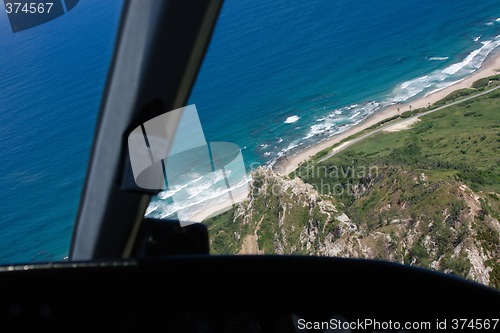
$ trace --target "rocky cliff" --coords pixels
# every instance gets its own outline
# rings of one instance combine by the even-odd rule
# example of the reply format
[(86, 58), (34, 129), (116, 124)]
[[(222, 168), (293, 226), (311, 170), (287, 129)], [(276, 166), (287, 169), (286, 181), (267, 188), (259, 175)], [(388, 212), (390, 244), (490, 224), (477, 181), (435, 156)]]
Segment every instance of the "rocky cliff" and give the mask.
[(299, 177), (292, 178), (275, 174), (272, 170), (260, 168), (253, 173), (253, 181), (248, 199), (226, 213), (207, 221), (211, 239), (211, 247), (215, 253), (250, 254), (291, 254), (384, 259), (411, 265), (416, 265), (462, 276), (500, 289), (500, 250), (499, 195), (495, 193), (476, 193), (458, 180), (429, 180), (425, 173), (416, 173), (401, 167), (380, 166), (376, 175), (367, 176), (352, 187), (349, 201), (335, 193), (322, 193), (318, 186), (306, 183)]

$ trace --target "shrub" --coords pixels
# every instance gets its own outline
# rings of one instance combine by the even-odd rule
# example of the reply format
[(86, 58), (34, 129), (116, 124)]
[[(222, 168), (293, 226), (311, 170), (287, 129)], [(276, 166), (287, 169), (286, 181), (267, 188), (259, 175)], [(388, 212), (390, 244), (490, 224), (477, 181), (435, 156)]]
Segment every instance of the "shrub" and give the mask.
[(401, 118), (408, 118), (412, 116), (412, 112), (410, 111), (405, 111), (407, 112), (404, 112), (401, 114)]
[(462, 254), (457, 258), (453, 258), (446, 256), (442, 259), (440, 265), (440, 269), (444, 271), (445, 270), (450, 270), (452, 274), (466, 278), (472, 266), (466, 255)]
[(489, 85), (490, 79), (488, 78), (483, 78), (476, 81), (472, 84), (472, 88), (477, 89), (483, 88)]

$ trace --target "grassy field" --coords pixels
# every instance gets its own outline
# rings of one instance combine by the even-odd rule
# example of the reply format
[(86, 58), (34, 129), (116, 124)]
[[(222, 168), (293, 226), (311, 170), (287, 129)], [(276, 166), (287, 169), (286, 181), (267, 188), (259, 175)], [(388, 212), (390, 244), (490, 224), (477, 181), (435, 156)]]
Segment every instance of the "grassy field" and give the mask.
[[(493, 92), (488, 94), (421, 117), (421, 121), (414, 125), (412, 129), (398, 132), (386, 133), (378, 133), (368, 139), (359, 142), (319, 165), (328, 166), (356, 165), (363, 164), (367, 166), (372, 164), (383, 165), (401, 164), (428, 171), (431, 177), (445, 179), (450, 178), (462, 180), (475, 190), (488, 190), (500, 192), (500, 92)], [(298, 170), (299, 174), (307, 173), (304, 169), (307, 165)], [(325, 178), (323, 174), (318, 177)]]
[[(205, 221), (209, 230), (212, 253), (239, 253), (246, 240), (252, 237), (261, 253), (301, 254), (314, 255), (320, 253), (327, 243), (345, 256), (365, 256), (435, 269), (460, 276), (474, 278), (470, 273), (479, 259), (470, 259), (470, 253), (480, 249), (489, 271), (489, 285), (500, 289), (500, 238), (497, 230), (500, 215), (500, 89), (454, 105), (448, 105), (485, 90), (492, 83), (490, 78), (475, 84), (475, 88), (454, 93), (437, 104), (450, 106), (421, 117), (411, 128), (397, 132), (379, 132), (354, 144), (323, 162), (317, 162), (329, 153), (331, 148), (323, 151), (297, 169), (291, 178), (264, 172), (254, 174), (252, 192), (248, 200), (220, 216)], [(356, 232), (348, 231), (338, 218), (343, 213), (355, 227)], [(278, 185), (278, 193), (268, 190)], [(432, 106), (424, 111), (437, 108)]]
[[(403, 258), (404, 262), (429, 267), (431, 261), (440, 258), (440, 270), (447, 270), (465, 277), (471, 266), (464, 251), (457, 257), (453, 257), (454, 248), (466, 238), (473, 239), (483, 250), (494, 258), (500, 257), (500, 241), (491, 219), (500, 220), (500, 110), (500, 91), (493, 92), (460, 103), (421, 117), (419, 122), (410, 129), (397, 132), (380, 132), (349, 147), (323, 162), (318, 163), (320, 154), (311, 162), (300, 167), (295, 173), (306, 182), (319, 188), (336, 189), (322, 194), (331, 195), (333, 200), (343, 208), (349, 217), (364, 230), (367, 236), (375, 232), (387, 232), (395, 219), (420, 222), (419, 227), (422, 238), (417, 240)], [(471, 219), (470, 210), (460, 193), (460, 187), (463, 182), (479, 196), (480, 212)], [(490, 285), (500, 289), (500, 265), (498, 259), (491, 259), (485, 265), (492, 268), (490, 275)], [(437, 245), (432, 260), (424, 245), (425, 236)], [(366, 170), (373, 170), (374, 165), (377, 169), (376, 175), (366, 175)], [(353, 172), (349, 170), (365, 170), (365, 174)], [(353, 187), (356, 191), (345, 191)]]
[[(327, 154), (331, 149), (340, 145), (345, 142), (355, 139), (363, 135), (368, 134), (374, 130), (386, 125), (392, 124), (402, 119), (409, 118), (448, 105), (452, 103), (458, 103), (462, 100), (466, 100), (462, 105), (466, 105), (472, 102), (466, 99), (473, 98), (477, 95), (492, 90), (500, 85), (500, 75), (495, 75), (493, 76), (487, 77), (474, 82), (471, 88), (460, 89), (453, 92), (444, 98), (427, 107), (404, 112), (400, 115), (394, 116), (384, 120), (344, 139), (331, 147), (320, 152), (310, 160), (314, 163)], [(496, 91), (490, 95), (491, 99), (500, 96), (500, 92)]]

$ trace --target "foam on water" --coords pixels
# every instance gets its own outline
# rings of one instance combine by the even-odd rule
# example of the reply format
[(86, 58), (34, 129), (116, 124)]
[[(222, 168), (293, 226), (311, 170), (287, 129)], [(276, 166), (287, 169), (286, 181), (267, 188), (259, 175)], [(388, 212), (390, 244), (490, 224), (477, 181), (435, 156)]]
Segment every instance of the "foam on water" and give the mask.
[(444, 61), (449, 59), (449, 57), (431, 57), (429, 58), (428, 59), (428, 60), (433, 61)]
[(360, 112), (358, 112), (356, 113), (347, 119), (353, 119), (357, 117), (362, 113)]
[[(500, 36), (494, 39), (481, 42), (481, 47), (470, 52), (463, 60), (434, 71), (428, 74), (402, 83), (395, 87), (384, 101), (371, 101), (354, 104), (328, 111), (328, 113), (312, 120), (307, 132), (301, 137), (287, 142), (281, 137), (276, 138), (272, 146), (276, 150), (268, 150), (272, 143), (260, 143), (260, 149), (265, 150), (261, 155), (268, 158), (267, 166), (273, 166), (278, 159), (291, 155), (306, 147), (346, 131), (350, 128), (359, 124), (371, 115), (383, 108), (399, 103), (404, 103), (423, 94), (427, 95), (441, 90), (461, 81), (466, 77), (479, 69), (489, 54), (500, 45)], [(164, 218), (172, 216), (179, 210), (189, 208), (195, 214), (202, 203), (210, 202), (224, 199), (223, 194), (228, 191), (218, 189), (214, 190), (212, 186), (223, 179), (220, 175), (211, 179), (197, 179), (192, 182), (199, 182), (198, 186), (190, 187), (186, 201), (172, 203), (156, 202), (149, 207), (147, 213), (153, 215), (159, 215)], [(181, 186), (162, 193), (158, 197), (166, 200), (186, 188)], [(292, 124), (302, 118), (298, 115), (287, 116), (283, 124)], [(450, 57), (429, 57), (429, 61), (447, 61)], [(299, 131), (301, 126), (294, 129)], [(285, 146), (278, 146), (285, 142)]]
[(496, 46), (493, 46), (493, 48), (488, 48), (488, 45), (490, 45), (492, 41), (486, 41), (481, 43), (484, 45), (479, 49), (475, 50), (468, 55), (463, 61), (452, 65), (443, 70), (442, 73), (450, 75), (455, 74), (462, 69), (470, 64), (476, 59), (481, 59), (478, 63), (479, 65), (476, 69), (480, 66), (483, 60), (485, 59), (489, 52), (484, 54), (484, 57), (480, 58), (481, 57), (477, 57), (484, 49), (491, 50)]
[(289, 117), (283, 122), (286, 124), (291, 124), (297, 122), (300, 118), (299, 116), (295, 115)]
[(425, 96), (427, 96), (440, 91), (460, 82), (466, 79), (464, 78), (462, 79), (450, 82), (445, 82), (436, 85), (437, 88), (426, 93)]
[(208, 205), (206, 204), (216, 205), (226, 200), (229, 192), (237, 190), (247, 185), (252, 179), (248, 176), (242, 181), (230, 189), (225, 187), (217, 186), (221, 181), (224, 181), (224, 177), (221, 171), (218, 171), (203, 177), (203, 181), (197, 186), (186, 188), (185, 198), (180, 200), (165, 200), (158, 197), (153, 201), (151, 202), (146, 211), (146, 216), (156, 218), (165, 219), (169, 218), (174, 219), (176, 218), (175, 214), (179, 211), (189, 209), (188, 217), (192, 216)]
[[(305, 147), (324, 140), (346, 131), (350, 128), (359, 124), (371, 115), (383, 108), (394, 104), (407, 102), (423, 94), (427, 95), (446, 88), (458, 82), (479, 69), (489, 54), (500, 45), (500, 38), (498, 38), (481, 42), (481, 47), (472, 51), (462, 60), (417, 78), (403, 82), (394, 88), (391, 94), (383, 101), (370, 101), (362, 103), (358, 103), (332, 110), (320, 117), (311, 120), (311, 124), (304, 135), (296, 139), (286, 142), (280, 137), (276, 138), (278, 144), (286, 143), (285, 147), (273, 145), (274, 151), (267, 150), (271, 145), (267, 143), (259, 144), (262, 150), (267, 149), (261, 154), (269, 159), (266, 165), (271, 166), (279, 159), (293, 154)], [(202, 202), (212, 202), (221, 196), (225, 191), (213, 190), (210, 184), (221, 180), (220, 176), (218, 179), (213, 179), (191, 190), (187, 202), (174, 203), (164, 207), (160, 204), (155, 204), (155, 209), (150, 210), (150, 214), (160, 210), (163, 217), (170, 216), (180, 209), (190, 208), (194, 212), (203, 207)], [(298, 115), (293, 115), (286, 118), (284, 124), (291, 124), (296, 122), (302, 117)], [(447, 61), (450, 57), (429, 57), (429, 61)], [(171, 191), (183, 190), (179, 188)], [(302, 127), (296, 127), (297, 131)]]
[[(295, 153), (298, 149), (302, 149), (301, 144), (307, 146), (316, 142), (320, 142), (341, 133), (362, 122), (371, 115), (381, 109), (395, 104), (406, 103), (419, 96), (424, 95), (428, 95), (446, 88), (463, 80), (468, 76), (479, 69), (489, 54), (500, 45), (500, 36), (494, 39), (482, 42), (481, 47), (470, 52), (463, 60), (434, 71), (429, 74), (406, 81), (395, 87), (392, 92), (382, 101), (372, 101), (361, 103), (351, 105), (330, 111), (327, 115), (314, 119), (307, 132), (301, 139), (292, 141), (290, 145), (272, 154), (265, 154), (266, 158), (272, 155), (273, 159), (269, 161), (267, 165), (273, 165), (279, 157)], [(433, 57), (428, 60), (445, 61), (450, 57)]]
[(388, 101), (396, 103), (404, 102), (422, 93), (434, 92), (448, 87), (476, 71), (480, 68), (484, 61), (491, 52), (500, 45), (500, 40), (498, 37), (493, 40), (483, 41), (481, 47), (471, 52), (461, 61), (448, 66), (446, 68), (437, 70), (429, 74), (403, 83), (394, 89)]
[(179, 186), (174, 186), (173, 189), (165, 191), (162, 192), (158, 194), (158, 197), (161, 199), (166, 199), (171, 197), (189, 185), (187, 184)]
[(387, 103), (383, 103), (374, 101), (352, 105), (331, 111), (327, 116), (316, 120), (314, 124), (309, 127), (309, 131), (299, 140), (300, 144), (294, 143), (277, 153), (278, 157), (304, 144), (321, 141), (343, 132), (351, 127), (356, 125), (381, 108), (390, 105)]
[[(224, 180), (224, 176), (222, 172), (218, 171), (211, 174), (206, 177), (204, 177), (204, 181), (199, 184), (196, 186), (189, 186), (186, 190), (186, 191), (189, 196), (186, 200), (190, 200), (201, 195), (206, 191), (210, 189), (214, 184), (216, 184), (221, 181)], [(231, 175), (229, 170), (226, 172), (227, 176)]]
[[(346, 101), (343, 107), (344, 100), (336, 100), (337, 88), (333, 87), (330, 91), (318, 91), (329, 85), (325, 82), (324, 86), (317, 85), (314, 90), (307, 92), (307, 84), (294, 93), (302, 94), (300, 99), (291, 93), (289, 97), (292, 102), (284, 101), (283, 109), (275, 111), (277, 115), (267, 126), (259, 125), (266, 130), (255, 129), (250, 136), (255, 140), (253, 148), (247, 141), (241, 140), (249, 145), (249, 151), (253, 152), (265, 165), (270, 166), (280, 159), (294, 154), (306, 147), (322, 141), (344, 132), (366, 120), (369, 116), (391, 105), (410, 102), (414, 99), (443, 89), (457, 83), (479, 69), (489, 54), (500, 45), (500, 38), (491, 38), (492, 33), (487, 33), (483, 24), (483, 30), (470, 32), (469, 38), (470, 50), (457, 60), (454, 49), (442, 49), (433, 51), (436, 56), (428, 56), (424, 62), (430, 69), (417, 72), (414, 77), (395, 84), (385, 87), (383, 93)], [(171, 202), (173, 194), (177, 196), (188, 189), (174, 188), (159, 196), (167, 199), (154, 201), (147, 210), (151, 214), (165, 217), (174, 215), (178, 210), (188, 208), (194, 212), (201, 207), (203, 202), (225, 200), (222, 190), (210, 185), (208, 180), (199, 180), (195, 187), (187, 193), (185, 202)], [(297, 81), (304, 73), (298, 72), (291, 82)], [(488, 23), (496, 26), (500, 19), (492, 20), (493, 16)], [(282, 72), (294, 74), (293, 70), (287, 70)], [(215, 178), (209, 181), (222, 181)], [(353, 87), (351, 91), (361, 90)], [(300, 126), (296, 125), (300, 119)], [(280, 83), (274, 85), (281, 87)], [(246, 122), (250, 124), (251, 118)]]

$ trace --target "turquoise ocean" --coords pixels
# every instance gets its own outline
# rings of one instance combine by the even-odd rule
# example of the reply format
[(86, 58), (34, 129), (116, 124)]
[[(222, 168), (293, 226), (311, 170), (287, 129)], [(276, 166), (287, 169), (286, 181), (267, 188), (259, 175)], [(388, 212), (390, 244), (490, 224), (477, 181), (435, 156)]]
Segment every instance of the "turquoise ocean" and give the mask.
[[(313, 0), (309, 1), (277, 0), (226, 0), (210, 46), (189, 101), (196, 105), (207, 141), (233, 142), (241, 147), (247, 172), (257, 165), (268, 165), (284, 154), (290, 155), (306, 147), (346, 130), (389, 105), (408, 101), (448, 86), (475, 72), (500, 43), (500, 1), (496, 0), (383, 0)], [(3, 7), (0, 16), (0, 219), (0, 263), (55, 260), (63, 259), (67, 254), (73, 225), (82, 188), (100, 101), (113, 48), (121, 7), (121, 1), (95, 1), (84, 1), (63, 17), (33, 29), (15, 34), (11, 33)], [(170, 189), (154, 199), (148, 210), (148, 216), (170, 217), (186, 203), (172, 203), (171, 194), (181, 189)], [(214, 175), (197, 181), (186, 196), (200, 201), (217, 196), (210, 185), (221, 180)]]

